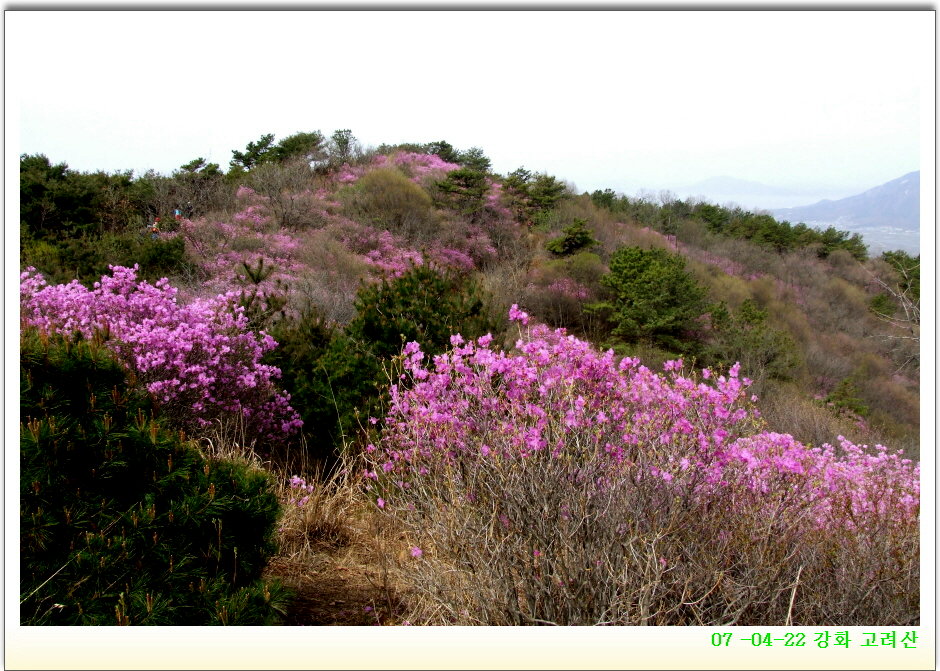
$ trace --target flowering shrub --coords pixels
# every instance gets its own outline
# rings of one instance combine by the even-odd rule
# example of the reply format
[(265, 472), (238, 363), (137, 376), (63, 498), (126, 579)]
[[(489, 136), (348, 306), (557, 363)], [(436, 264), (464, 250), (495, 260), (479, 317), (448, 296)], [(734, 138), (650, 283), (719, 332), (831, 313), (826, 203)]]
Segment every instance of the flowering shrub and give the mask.
[(266, 332), (249, 332), (243, 309), (237, 306), (238, 295), (234, 292), (182, 305), (177, 302), (177, 291), (165, 278), (154, 284), (136, 281), (136, 268), (112, 266), (112, 276), (103, 276), (90, 291), (77, 282), (50, 286), (31, 267), (21, 274), (21, 314), (25, 322), (49, 333), (71, 334), (77, 331), (89, 339), (101, 331), (120, 361), (130, 368), (176, 425), (189, 429), (202, 429), (229, 412), (244, 420), (251, 436), (255, 431), (266, 439), (278, 441), (295, 432), (302, 423), (289, 404), (289, 396), (278, 390), (274, 382), (280, 375), (279, 369), (259, 363), (262, 355), (277, 345)]
[(380, 155), (375, 157), (374, 162), (375, 166), (394, 165), (401, 169), (416, 182), (425, 183), (425, 178), (439, 178), (449, 172), (459, 169), (460, 165), (446, 161), (436, 154), (430, 154), (411, 152), (397, 152), (390, 156)]
[(365, 262), (376, 269), (379, 277), (397, 278), (407, 272), (410, 267), (423, 264), (423, 257), (421, 253), (416, 251), (407, 249), (394, 235), (387, 231), (379, 231), (371, 229), (370, 242), (375, 245), (373, 249), (365, 253), (364, 258)]
[(485, 199), (486, 207), (494, 214), (508, 221), (512, 219), (513, 215), (511, 210), (504, 204), (506, 197), (502, 182), (495, 181), (489, 178), (486, 179), (487, 189)]
[(594, 297), (594, 292), (587, 286), (563, 274), (565, 269), (549, 266), (545, 268), (537, 268), (530, 272), (531, 281), (526, 285), (524, 294), (526, 306), (545, 323), (556, 326), (580, 327), (584, 322), (584, 305)]
[(260, 259), (265, 266), (277, 269), (263, 289), (271, 291), (278, 282), (291, 284), (303, 269), (297, 258), (301, 240), (275, 225), (266, 208), (264, 198), (245, 187), (239, 187), (240, 200), (247, 202), (244, 208), (235, 213), (229, 221), (206, 219), (189, 220), (184, 218), (180, 223), (180, 234), (185, 241), (190, 255), (197, 263), (198, 267), (205, 279), (204, 286), (213, 292), (220, 293), (227, 291), (242, 264), (254, 265)]
[[(616, 361), (563, 331), (533, 326), (511, 354), (492, 349), (490, 335), (468, 341), (453, 335), (451, 350), (428, 361), (416, 342), (405, 345), (402, 382), (391, 387), (391, 402), (379, 441), (367, 447), (367, 476), (377, 506), (402, 524), (407, 545), (422, 548), (422, 560), (403, 573), (428, 609), (451, 613), (454, 621), (499, 624), (553, 623), (708, 624), (855, 622), (874, 615), (905, 622), (917, 608), (917, 524), (919, 500), (919, 467), (879, 446), (875, 455), (840, 438), (840, 447), (809, 448), (786, 435), (759, 432), (761, 425), (736, 364), (724, 376), (703, 369), (700, 380), (682, 373), (682, 361), (666, 362), (664, 374), (655, 373), (629, 357)], [(509, 317), (525, 326), (529, 316), (514, 305)], [(807, 596), (793, 601), (794, 584), (803, 584)]]
[(366, 173), (377, 168), (394, 167), (398, 169), (415, 183), (426, 184), (430, 180), (439, 179), (451, 171), (459, 169), (460, 165), (445, 161), (435, 154), (428, 154), (413, 152), (396, 152), (390, 155), (381, 154), (374, 157), (370, 164), (352, 166), (344, 163), (336, 175), (336, 181), (340, 184), (348, 184), (355, 183)]

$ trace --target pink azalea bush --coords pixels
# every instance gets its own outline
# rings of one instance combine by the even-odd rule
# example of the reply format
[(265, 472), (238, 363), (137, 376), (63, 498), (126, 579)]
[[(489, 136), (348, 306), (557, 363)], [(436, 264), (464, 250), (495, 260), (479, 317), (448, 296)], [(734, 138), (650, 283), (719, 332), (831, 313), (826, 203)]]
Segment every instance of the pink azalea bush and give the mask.
[(436, 179), (441, 179), (449, 172), (459, 169), (460, 165), (445, 161), (435, 154), (429, 154), (399, 151), (389, 155), (380, 154), (374, 157), (370, 163), (353, 166), (345, 163), (336, 174), (335, 178), (338, 183), (343, 185), (355, 183), (366, 173), (373, 169), (385, 167), (396, 167), (413, 181), (420, 184), (425, 185)]
[(378, 155), (373, 161), (373, 165), (378, 167), (390, 165), (394, 165), (400, 169), (414, 181), (418, 183), (425, 183), (427, 179), (441, 179), (449, 172), (459, 169), (461, 165), (445, 161), (435, 154), (428, 154), (412, 152), (396, 152), (390, 156)]
[[(316, 221), (316, 228), (360, 258), (369, 274), (352, 279), (370, 281), (399, 276), (412, 266), (430, 262), (439, 267), (461, 273), (472, 272), (497, 258), (497, 249), (481, 226), (449, 223), (435, 233), (432, 241), (419, 243), (401, 234), (349, 218), (340, 213), (343, 205), (337, 199), (337, 191), (356, 182), (364, 175), (377, 169), (394, 168), (422, 187), (427, 187), (461, 166), (443, 161), (438, 155), (407, 152), (397, 152), (389, 156), (378, 155), (371, 162), (355, 166), (343, 165), (332, 177), (333, 190), (323, 187), (297, 194), (283, 194), (284, 199), (291, 199), (310, 221)], [(264, 266), (275, 271), (261, 285), (251, 289), (261, 295), (287, 295), (293, 306), (296, 292), (304, 286), (312, 270), (304, 261), (320, 253), (309, 249), (323, 239), (278, 226), (273, 200), (247, 186), (240, 186), (235, 198), (241, 209), (227, 218), (213, 217), (181, 220), (179, 234), (185, 241), (188, 255), (201, 274), (202, 290), (216, 294), (227, 292), (244, 272), (241, 264), (245, 263), (254, 268), (260, 259)]]
[(419, 252), (407, 248), (398, 237), (387, 231), (378, 231), (374, 229), (366, 229), (368, 233), (368, 240), (367, 245), (375, 245), (372, 249), (364, 254), (365, 262), (377, 270), (377, 276), (399, 277), (403, 274), (413, 265), (423, 265), (423, 255)]
[[(669, 624), (819, 623), (824, 616), (844, 624), (871, 616), (904, 619), (917, 609), (917, 531), (919, 508), (919, 466), (879, 445), (872, 451), (839, 438), (839, 446), (803, 446), (789, 435), (761, 432), (761, 420), (737, 364), (723, 376), (706, 369), (698, 377), (684, 373), (682, 361), (667, 362), (659, 375), (630, 357), (619, 360), (560, 330), (536, 324), (519, 339), (513, 353), (496, 350), (489, 335), (470, 342), (455, 334), (451, 350), (428, 361), (417, 342), (405, 345), (402, 380), (391, 388), (391, 404), (379, 439), (367, 448), (366, 478), (376, 504), (403, 527), (407, 542), (423, 549), (423, 562), (404, 571), (426, 612), (468, 613), (453, 620), (466, 623), (523, 624), (544, 621), (561, 624), (618, 623)], [(526, 326), (529, 316), (514, 305), (509, 317)], [(800, 600), (790, 600), (796, 582), (804, 586)]]
[(281, 286), (291, 286), (304, 268), (297, 258), (302, 242), (297, 236), (276, 225), (266, 204), (267, 198), (244, 186), (239, 188), (237, 196), (243, 207), (228, 220), (213, 218), (181, 219), (179, 233), (185, 241), (188, 254), (194, 261), (204, 277), (203, 288), (211, 292), (224, 293), (232, 286), (244, 263), (254, 268), (260, 259), (265, 267), (274, 270), (264, 286), (259, 288), (260, 292), (279, 290)]
[(162, 413), (180, 427), (197, 431), (231, 415), (246, 423), (247, 434), (279, 442), (295, 433), (303, 423), (290, 405), (289, 396), (275, 386), (280, 370), (261, 363), (262, 355), (277, 345), (269, 334), (250, 332), (242, 308), (238, 307), (236, 291), (184, 304), (177, 301), (177, 291), (165, 278), (153, 284), (137, 281), (135, 268), (111, 266), (112, 275), (103, 277), (89, 290), (77, 282), (51, 286), (31, 267), (21, 274), (21, 315), (24, 322), (48, 333), (81, 334), (86, 338), (105, 333), (107, 343), (161, 406)]

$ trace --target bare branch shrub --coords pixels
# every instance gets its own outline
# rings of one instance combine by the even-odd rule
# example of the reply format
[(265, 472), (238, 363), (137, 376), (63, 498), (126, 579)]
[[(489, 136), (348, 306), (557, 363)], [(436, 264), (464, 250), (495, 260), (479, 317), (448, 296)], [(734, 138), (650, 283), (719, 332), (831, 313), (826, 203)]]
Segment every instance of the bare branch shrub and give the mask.
[(293, 306), (299, 312), (311, 305), (326, 319), (330, 322), (342, 325), (348, 323), (355, 314), (354, 301), (360, 284), (368, 275), (368, 266), (342, 243), (334, 238), (328, 230), (308, 231), (302, 238), (297, 254), (305, 269), (296, 282), (294, 296), (297, 303)]
[[(392, 408), (378, 446), (367, 447), (373, 500), (400, 531), (395, 578), (408, 588), (411, 621), (422, 624), (553, 625), (899, 625), (919, 622), (918, 468), (877, 446), (871, 455), (848, 441), (814, 451), (785, 434), (759, 432), (740, 400), (736, 366), (714, 389), (678, 374), (676, 363), (667, 364), (668, 382), (628, 359), (617, 366), (610, 355), (593, 354), (579, 341), (537, 326), (517, 357), (489, 351), (487, 338), (470, 344), (455, 336), (453, 349), (424, 368), (420, 349), (411, 342), (402, 354), (411, 379), (392, 389)], [(511, 316), (527, 319), (514, 305)]]
[(248, 180), (252, 189), (266, 199), (266, 205), (279, 225), (289, 228), (319, 227), (323, 225), (322, 206), (312, 195), (317, 186), (314, 172), (305, 158), (299, 158), (280, 162), (268, 162), (255, 167), (249, 174)]

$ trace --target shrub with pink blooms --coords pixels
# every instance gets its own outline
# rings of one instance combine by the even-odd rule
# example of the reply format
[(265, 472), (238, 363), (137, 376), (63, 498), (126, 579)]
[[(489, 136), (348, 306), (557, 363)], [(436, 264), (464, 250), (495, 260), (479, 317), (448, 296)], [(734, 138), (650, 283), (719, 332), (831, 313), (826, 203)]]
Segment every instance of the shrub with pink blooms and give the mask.
[(197, 432), (219, 421), (234, 419), (245, 427), (245, 435), (277, 443), (295, 433), (302, 423), (289, 403), (289, 396), (278, 389), (279, 369), (261, 363), (261, 357), (277, 345), (266, 332), (252, 333), (235, 291), (183, 305), (177, 301), (177, 291), (165, 278), (153, 284), (137, 281), (136, 268), (112, 266), (112, 275), (102, 277), (91, 291), (77, 282), (50, 286), (31, 267), (21, 274), (21, 315), (24, 322), (48, 333), (79, 334), (86, 338), (101, 337), (153, 396), (163, 415), (178, 427)]
[(197, 265), (203, 280), (203, 287), (218, 293), (227, 291), (244, 264), (253, 265), (260, 261), (268, 267), (277, 269), (264, 288), (270, 291), (277, 282), (292, 283), (305, 267), (297, 259), (302, 240), (291, 232), (275, 224), (265, 199), (246, 187), (240, 187), (237, 193), (242, 208), (234, 213), (229, 220), (202, 218), (194, 220), (181, 219), (179, 235), (185, 240), (189, 256)]
[[(429, 360), (416, 342), (408, 343), (401, 357), (405, 373), (391, 389), (391, 404), (378, 439), (367, 448), (367, 481), (376, 505), (401, 528), (403, 548), (415, 548), (400, 575), (411, 590), (412, 621), (472, 624), (784, 625), (913, 624), (919, 616), (919, 466), (879, 445), (872, 451), (839, 438), (839, 446), (809, 447), (784, 434), (761, 432), (762, 424), (737, 365), (721, 375), (707, 369), (695, 375), (684, 372), (682, 361), (668, 362), (660, 375), (633, 358), (616, 359), (565, 333), (540, 325), (527, 328), (511, 354), (494, 348), (489, 335), (469, 341), (455, 334), (450, 350)], [(509, 316), (526, 327), (529, 316), (514, 305)]]

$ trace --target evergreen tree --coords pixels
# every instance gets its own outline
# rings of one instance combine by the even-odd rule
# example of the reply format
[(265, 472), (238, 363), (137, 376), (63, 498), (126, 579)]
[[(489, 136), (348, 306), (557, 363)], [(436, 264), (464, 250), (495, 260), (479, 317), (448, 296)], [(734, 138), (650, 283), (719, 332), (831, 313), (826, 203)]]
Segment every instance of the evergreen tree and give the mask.
[(759, 308), (753, 300), (747, 298), (735, 314), (731, 313), (723, 303), (713, 307), (711, 313), (711, 327), (709, 342), (702, 355), (702, 364), (723, 367), (728, 367), (737, 362), (741, 363), (743, 374), (759, 383), (767, 379), (789, 379), (799, 362), (797, 345), (786, 332), (773, 328), (769, 325), (767, 311)]
[(449, 173), (445, 179), (437, 182), (437, 186), (444, 196), (444, 204), (464, 214), (472, 216), (480, 212), (484, 205), (484, 197), (489, 188), (485, 173), (472, 167), (463, 167)]
[(648, 341), (669, 349), (681, 351), (688, 347), (689, 334), (696, 325), (696, 321), (707, 309), (706, 290), (698, 285), (690, 274), (685, 271), (685, 262), (681, 257), (657, 248), (647, 250), (637, 247), (622, 247), (614, 253), (609, 263), (610, 271), (600, 282), (612, 292), (612, 300), (594, 306), (595, 310), (607, 310), (614, 325), (613, 334), (629, 342)]
[(561, 236), (548, 242), (546, 246), (548, 250), (557, 256), (568, 256), (587, 249), (599, 243), (591, 234), (591, 231), (586, 227), (587, 222), (585, 219), (575, 218), (573, 224), (564, 228)]
[(385, 407), (391, 359), (400, 353), (406, 341), (418, 341), (429, 355), (443, 352), (450, 344), (451, 335), (458, 333), (469, 339), (495, 331), (496, 324), (489, 319), (481, 292), (473, 282), (443, 274), (426, 266), (416, 266), (402, 276), (362, 287), (355, 302), (357, 314), (343, 333), (328, 325), (312, 310), (296, 322), (276, 324), (272, 335), (281, 345), (265, 359), (283, 370), (282, 382), (291, 395), (292, 406), (301, 414), (312, 454), (315, 458), (330, 460), (343, 447), (354, 443), (360, 426), (371, 416), (380, 417)]
[(257, 165), (267, 161), (277, 154), (274, 145), (274, 133), (269, 133), (261, 136), (258, 141), (253, 141), (248, 143), (244, 152), (236, 150), (232, 150), (233, 158), (230, 163), (231, 171), (237, 173), (250, 170)]
[(240, 462), (205, 459), (196, 447), (162, 426), (148, 395), (127, 382), (124, 372), (101, 343), (48, 337), (30, 329), (21, 338), (21, 447), (20, 514), (21, 548), (20, 617), (22, 624), (161, 624), (166, 625), (271, 624), (283, 613), (285, 594), (280, 586), (261, 582), (261, 573), (275, 549), (274, 535), (279, 509), (270, 475)]

